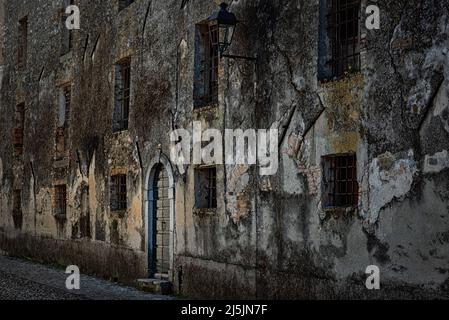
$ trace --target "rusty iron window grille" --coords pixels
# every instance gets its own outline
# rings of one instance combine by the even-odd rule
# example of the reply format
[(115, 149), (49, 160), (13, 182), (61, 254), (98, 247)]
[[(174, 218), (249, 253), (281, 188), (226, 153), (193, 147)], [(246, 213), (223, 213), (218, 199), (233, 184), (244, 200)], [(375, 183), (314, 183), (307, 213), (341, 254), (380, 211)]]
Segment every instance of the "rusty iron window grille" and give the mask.
[(18, 51), (18, 66), (20, 70), (26, 66), (27, 53), (28, 31), (28, 17), (23, 17), (19, 22), (19, 30)]
[(217, 209), (217, 171), (216, 167), (196, 168), (195, 171), (195, 209)]
[(15, 126), (13, 132), (13, 137), (14, 155), (17, 156), (21, 156), (23, 153), (24, 128), (25, 106), (23, 103), (16, 106), (15, 117)]
[(217, 194), (216, 185), (217, 181), (216, 172), (216, 168), (209, 168), (208, 171), (208, 182), (209, 184), (207, 188), (207, 194), (208, 208), (216, 208), (217, 206)]
[(111, 211), (115, 212), (118, 211), (122, 211), (127, 209), (127, 175), (116, 175), (111, 177), (111, 197), (110, 201)]
[(67, 190), (65, 185), (59, 185), (55, 187), (56, 203), (56, 215), (61, 216), (65, 216), (67, 212)]
[(339, 78), (347, 72), (356, 72), (360, 70), (360, 17), (361, 5), (360, 0), (330, 0), (330, 12), (327, 17), (328, 21), (328, 32), (330, 36), (332, 51), (332, 57), (329, 62), (333, 77)]
[(347, 155), (336, 155), (323, 157), (323, 168), (324, 196), (323, 203), (325, 209), (356, 207), (358, 204), (358, 196), (357, 166), (356, 155), (352, 154)]

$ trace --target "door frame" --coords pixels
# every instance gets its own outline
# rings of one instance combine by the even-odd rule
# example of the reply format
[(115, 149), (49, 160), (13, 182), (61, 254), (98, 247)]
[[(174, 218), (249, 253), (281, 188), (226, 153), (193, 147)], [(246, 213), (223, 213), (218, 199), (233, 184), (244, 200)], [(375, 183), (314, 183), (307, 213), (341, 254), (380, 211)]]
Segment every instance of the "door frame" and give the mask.
[(150, 278), (154, 278), (157, 276), (154, 272), (154, 266), (155, 264), (153, 251), (154, 249), (154, 236), (155, 229), (153, 221), (154, 221), (154, 210), (155, 206), (154, 191), (153, 187), (156, 177), (155, 175), (157, 166), (162, 165), (167, 173), (169, 181), (168, 195), (170, 206), (170, 234), (169, 257), (170, 265), (168, 277), (169, 277), (169, 281), (173, 281), (174, 269), (175, 235), (175, 187), (173, 170), (169, 158), (162, 153), (161, 153), (151, 161), (146, 172), (144, 188), (144, 213), (146, 242), (146, 249), (147, 273)]

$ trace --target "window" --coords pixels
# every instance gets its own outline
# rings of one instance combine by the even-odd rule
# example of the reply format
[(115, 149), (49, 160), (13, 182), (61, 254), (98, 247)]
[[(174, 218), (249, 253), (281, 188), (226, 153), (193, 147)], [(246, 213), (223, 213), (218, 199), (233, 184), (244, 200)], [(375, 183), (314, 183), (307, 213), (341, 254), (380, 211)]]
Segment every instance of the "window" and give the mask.
[(59, 105), (58, 118), (58, 126), (56, 132), (56, 160), (58, 161), (64, 159), (67, 148), (67, 142), (69, 134), (70, 117), (71, 101), (71, 86), (67, 86), (61, 89)]
[(28, 17), (25, 17), (19, 21), (19, 27), (18, 36), (19, 34), (18, 43), (18, 64), (19, 68), (22, 68), (26, 66), (27, 52), (27, 44), (28, 38), (27, 40), (28, 32)]
[(130, 5), (135, 1), (133, 0), (119, 0), (119, 11), (123, 10), (124, 9)]
[(66, 23), (67, 16), (65, 12), (65, 11), (68, 6), (74, 5), (74, 0), (64, 0), (63, 13), (61, 19), (61, 55), (64, 55), (71, 51), (73, 47), (73, 31), (68, 29), (67, 30)]
[(212, 209), (217, 208), (217, 191), (216, 187), (217, 179), (217, 172), (215, 167), (211, 168), (200, 168), (195, 170), (195, 207), (198, 209)]
[(25, 104), (23, 103), (16, 106), (15, 115), (15, 125), (13, 131), (13, 139), (14, 155), (16, 156), (20, 156), (23, 154), (23, 150), (24, 128), (24, 122), (25, 108)]
[(55, 187), (55, 203), (56, 215), (61, 216), (65, 216), (67, 212), (67, 192), (66, 185), (59, 185)]
[(218, 30), (217, 26), (203, 23), (196, 26), (195, 43), (195, 59), (194, 82), (194, 107), (201, 107), (218, 103), (218, 64), (219, 60), (218, 41)]
[(115, 98), (114, 121), (114, 131), (122, 131), (128, 129), (129, 112), (130, 104), (130, 90), (131, 72), (130, 59), (128, 58), (117, 64), (116, 63), (115, 78)]
[(111, 177), (110, 194), (110, 203), (111, 211), (115, 212), (118, 211), (122, 211), (127, 209), (127, 179), (126, 175), (115, 175)]
[(358, 204), (358, 191), (356, 155), (334, 155), (332, 156), (327, 156), (322, 158), (323, 174), (323, 207), (326, 209), (339, 208), (356, 207)]
[(360, 0), (320, 0), (320, 20), (321, 24), (320, 31), (320, 42), (319, 46), (320, 50), (319, 75), (320, 79), (330, 79), (342, 77), (347, 72), (354, 72), (360, 70), (360, 11), (361, 9)]

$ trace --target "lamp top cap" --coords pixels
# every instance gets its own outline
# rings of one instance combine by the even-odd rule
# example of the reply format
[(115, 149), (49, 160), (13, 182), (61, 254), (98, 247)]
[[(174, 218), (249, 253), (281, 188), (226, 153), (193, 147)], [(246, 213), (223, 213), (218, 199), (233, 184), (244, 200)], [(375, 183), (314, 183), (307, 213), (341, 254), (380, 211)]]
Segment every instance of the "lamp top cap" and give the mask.
[(223, 1), (220, 5), (220, 9), (214, 12), (208, 19), (209, 20), (216, 20), (220, 23), (222, 23), (230, 25), (234, 25), (237, 23), (237, 19), (235, 15), (227, 10), (228, 6), (228, 4), (224, 2)]

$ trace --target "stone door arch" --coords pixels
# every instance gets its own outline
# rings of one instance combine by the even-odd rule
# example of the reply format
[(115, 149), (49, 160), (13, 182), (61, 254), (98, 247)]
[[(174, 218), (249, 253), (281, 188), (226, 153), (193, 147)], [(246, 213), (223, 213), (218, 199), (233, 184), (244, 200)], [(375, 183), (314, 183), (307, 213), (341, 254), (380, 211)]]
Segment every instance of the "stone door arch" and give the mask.
[(147, 171), (145, 183), (144, 197), (145, 201), (145, 222), (147, 239), (146, 243), (146, 247), (148, 266), (148, 274), (150, 278), (156, 278), (173, 280), (173, 273), (175, 242), (175, 189), (173, 171), (169, 158), (162, 154), (151, 161)]

